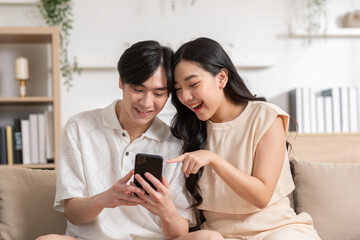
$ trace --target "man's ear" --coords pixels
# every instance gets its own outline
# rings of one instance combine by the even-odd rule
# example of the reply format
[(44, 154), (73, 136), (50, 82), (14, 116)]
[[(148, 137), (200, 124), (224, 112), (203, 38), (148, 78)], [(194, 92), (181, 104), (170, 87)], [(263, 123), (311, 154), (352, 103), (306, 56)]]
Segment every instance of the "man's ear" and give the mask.
[(119, 75), (119, 88), (123, 90), (123, 84), (122, 79)]
[(217, 75), (218, 81), (219, 81), (219, 85), (220, 89), (224, 89), (228, 81), (228, 70), (226, 68), (222, 68)]

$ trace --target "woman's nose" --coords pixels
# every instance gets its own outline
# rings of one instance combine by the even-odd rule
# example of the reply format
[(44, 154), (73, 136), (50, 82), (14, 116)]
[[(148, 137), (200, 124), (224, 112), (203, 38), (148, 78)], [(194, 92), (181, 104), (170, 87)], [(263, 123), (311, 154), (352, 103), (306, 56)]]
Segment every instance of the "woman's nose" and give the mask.
[(186, 102), (192, 99), (193, 98), (191, 92), (189, 90), (183, 89), (182, 92), (182, 98), (184, 102)]

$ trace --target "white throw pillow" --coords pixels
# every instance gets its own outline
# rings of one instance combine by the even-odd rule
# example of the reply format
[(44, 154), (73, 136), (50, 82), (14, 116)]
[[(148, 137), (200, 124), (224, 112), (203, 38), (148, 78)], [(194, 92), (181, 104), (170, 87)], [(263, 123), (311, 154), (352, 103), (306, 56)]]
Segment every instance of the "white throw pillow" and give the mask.
[(350, 240), (360, 239), (360, 163), (331, 163), (291, 160), (294, 167), (294, 181), (296, 187), (294, 191), (294, 204), (296, 213), (306, 212), (310, 214), (313, 218), (315, 228), (320, 236), (324, 240)]

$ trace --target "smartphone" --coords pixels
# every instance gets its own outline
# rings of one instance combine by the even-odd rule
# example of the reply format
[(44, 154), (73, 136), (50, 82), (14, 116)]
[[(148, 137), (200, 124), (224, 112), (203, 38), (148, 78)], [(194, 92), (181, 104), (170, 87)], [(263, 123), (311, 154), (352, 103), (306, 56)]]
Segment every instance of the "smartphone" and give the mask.
[[(162, 173), (163, 161), (163, 157), (159, 155), (154, 155), (141, 153), (137, 153), (135, 159), (135, 174), (139, 174), (144, 180), (148, 182), (150, 186), (156, 190), (156, 187), (144, 176), (145, 172), (149, 172), (161, 182), (162, 182)], [(134, 178), (134, 182), (138, 188), (143, 188), (139, 182)]]

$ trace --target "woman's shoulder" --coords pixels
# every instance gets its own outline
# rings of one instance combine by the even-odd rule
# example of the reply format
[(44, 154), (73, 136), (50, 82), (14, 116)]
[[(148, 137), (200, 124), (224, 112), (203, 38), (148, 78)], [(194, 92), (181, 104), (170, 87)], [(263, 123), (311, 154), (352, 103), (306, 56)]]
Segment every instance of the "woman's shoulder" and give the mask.
[(278, 106), (272, 103), (261, 101), (254, 101), (252, 105), (253, 113), (253, 121), (264, 127), (266, 130), (270, 127), (273, 122), (277, 117), (281, 117), (281, 118), (283, 122), (284, 130), (286, 133), (288, 128), (289, 122), (289, 114), (287, 113), (282, 109)]
[(252, 105), (253, 112), (255, 112), (258, 114), (266, 114), (264, 115), (271, 114), (288, 116), (289, 114), (281, 108), (275, 104), (263, 101), (254, 101), (253, 100)]

